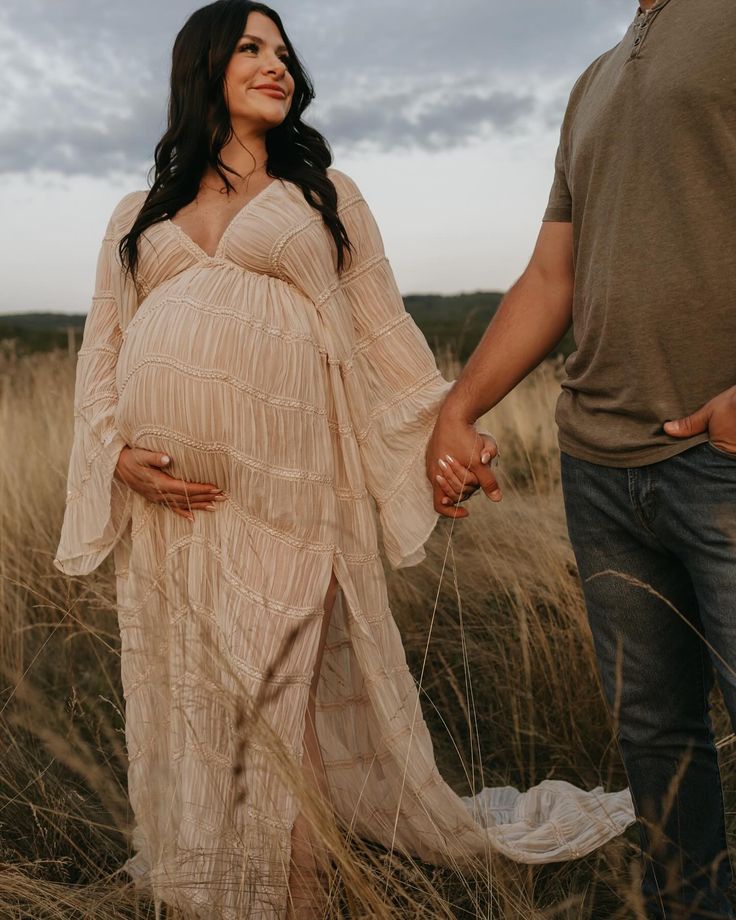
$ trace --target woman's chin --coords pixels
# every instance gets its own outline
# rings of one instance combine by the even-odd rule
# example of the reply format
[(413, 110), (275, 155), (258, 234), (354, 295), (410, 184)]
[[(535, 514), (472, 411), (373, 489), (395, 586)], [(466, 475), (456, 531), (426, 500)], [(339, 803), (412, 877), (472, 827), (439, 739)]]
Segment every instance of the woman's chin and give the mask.
[(276, 111), (261, 111), (254, 113), (253, 111), (232, 113), (231, 117), (234, 125), (240, 125), (242, 129), (248, 132), (254, 131), (264, 133), (280, 126), (284, 121), (288, 113), (283, 111), (283, 107)]

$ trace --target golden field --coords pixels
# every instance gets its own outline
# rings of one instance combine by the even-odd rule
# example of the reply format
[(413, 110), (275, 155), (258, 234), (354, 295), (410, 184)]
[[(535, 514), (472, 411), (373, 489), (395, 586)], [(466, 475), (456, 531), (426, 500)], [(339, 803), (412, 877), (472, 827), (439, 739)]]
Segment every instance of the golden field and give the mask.
[[(73, 361), (63, 352), (2, 359), (0, 365), (1, 485), (0, 496), (0, 920), (15, 918), (153, 918), (153, 906), (115, 871), (129, 855), (127, 833), (131, 819), (125, 788), (124, 702), (119, 679), (118, 638), (111, 559), (88, 577), (67, 579), (52, 566), (63, 510), (67, 464), (72, 435)], [(454, 522), (442, 518), (428, 546), (428, 559), (416, 568), (388, 573), (392, 606), (415, 678), (421, 681), (423, 714), (432, 729), (439, 770), (461, 795), (489, 784), (527, 787), (548, 777), (616, 789), (625, 784), (611, 725), (600, 698), (580, 588), (566, 534), (560, 490), (553, 414), (561, 368), (546, 363), (481, 423), (501, 444), (505, 500), (496, 507), (479, 494), (469, 502), (470, 519)], [(634, 830), (583, 860), (538, 868), (518, 866), (498, 856), (467, 874), (392, 857), (375, 846), (332, 839), (337, 869), (328, 917), (431, 918), (636, 918), (638, 875)], [(714, 715), (722, 746), (724, 781), (732, 813), (735, 759), (722, 706), (717, 700)], [(457, 375), (450, 358), (441, 359), (448, 377)]]

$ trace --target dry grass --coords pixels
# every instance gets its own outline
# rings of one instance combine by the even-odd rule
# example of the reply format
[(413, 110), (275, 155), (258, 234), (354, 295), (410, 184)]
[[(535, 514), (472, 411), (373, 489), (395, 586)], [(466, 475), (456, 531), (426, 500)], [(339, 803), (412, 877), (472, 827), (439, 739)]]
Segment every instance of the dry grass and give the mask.
[[(125, 788), (124, 725), (112, 567), (108, 564), (84, 579), (66, 579), (51, 566), (60, 525), (70, 438), (73, 367), (65, 354), (53, 354), (10, 361), (0, 368), (0, 424), (3, 432), (0, 491), (0, 918), (152, 918), (153, 907), (115, 872), (129, 854), (127, 834), (131, 818)], [(422, 565), (388, 576), (392, 605), (414, 673), (419, 675), (426, 654), (422, 702), (442, 774), (458, 791), (508, 783), (525, 787), (547, 777), (620, 788), (623, 775), (597, 685), (579, 585), (564, 526), (553, 415), (560, 369), (547, 364), (483, 421), (502, 444), (505, 502), (494, 507), (480, 495), (472, 500), (467, 522), (440, 521)], [(637, 867), (633, 832), (581, 861), (532, 869), (500, 859), (465, 874), (390, 857), (379, 848), (353, 841), (348, 846), (325, 814), (321, 825), (338, 864), (329, 916), (396, 918), (611, 918), (636, 916)], [(733, 789), (733, 755), (723, 757), (727, 788)], [(726, 731), (724, 712), (717, 708), (717, 725)]]

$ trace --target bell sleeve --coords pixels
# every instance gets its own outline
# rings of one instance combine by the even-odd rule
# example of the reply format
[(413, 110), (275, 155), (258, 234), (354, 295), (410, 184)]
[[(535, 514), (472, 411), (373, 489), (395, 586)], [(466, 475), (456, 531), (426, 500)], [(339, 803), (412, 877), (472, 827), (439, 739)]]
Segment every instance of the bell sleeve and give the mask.
[(454, 383), (444, 379), (426, 339), (406, 309), (385, 253), (377, 222), (353, 182), (339, 173), (335, 183), (347, 204), (340, 214), (352, 245), (352, 257), (340, 278), (340, 287), (352, 316), (355, 342), (344, 376), (368, 491), (375, 500), (387, 558), (393, 569), (416, 565), (426, 557), (424, 546), (440, 517), (433, 504), (433, 491), (425, 472), (425, 452), (441, 405)]
[(120, 203), (109, 222), (98, 256), (94, 294), (85, 324), (82, 344), (77, 358), (74, 400), (74, 425), (72, 445), (68, 468), (66, 502), (59, 543), (53, 563), (56, 568), (67, 575), (84, 575), (94, 570), (113, 549), (130, 523), (132, 493), (128, 486), (113, 475), (125, 441), (116, 428), (115, 417), (117, 402), (116, 367), (122, 336), (119, 319), (118, 302), (123, 270), (118, 260), (117, 245), (120, 236), (115, 232)]

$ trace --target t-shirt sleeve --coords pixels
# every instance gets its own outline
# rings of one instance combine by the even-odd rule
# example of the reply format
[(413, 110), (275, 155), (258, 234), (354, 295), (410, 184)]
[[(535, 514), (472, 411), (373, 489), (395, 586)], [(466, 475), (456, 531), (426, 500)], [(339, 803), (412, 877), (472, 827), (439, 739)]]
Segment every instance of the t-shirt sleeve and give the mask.
[(572, 199), (567, 178), (562, 139), (558, 147), (555, 162), (555, 174), (546, 210), (543, 217), (543, 221), (571, 222), (572, 218)]

